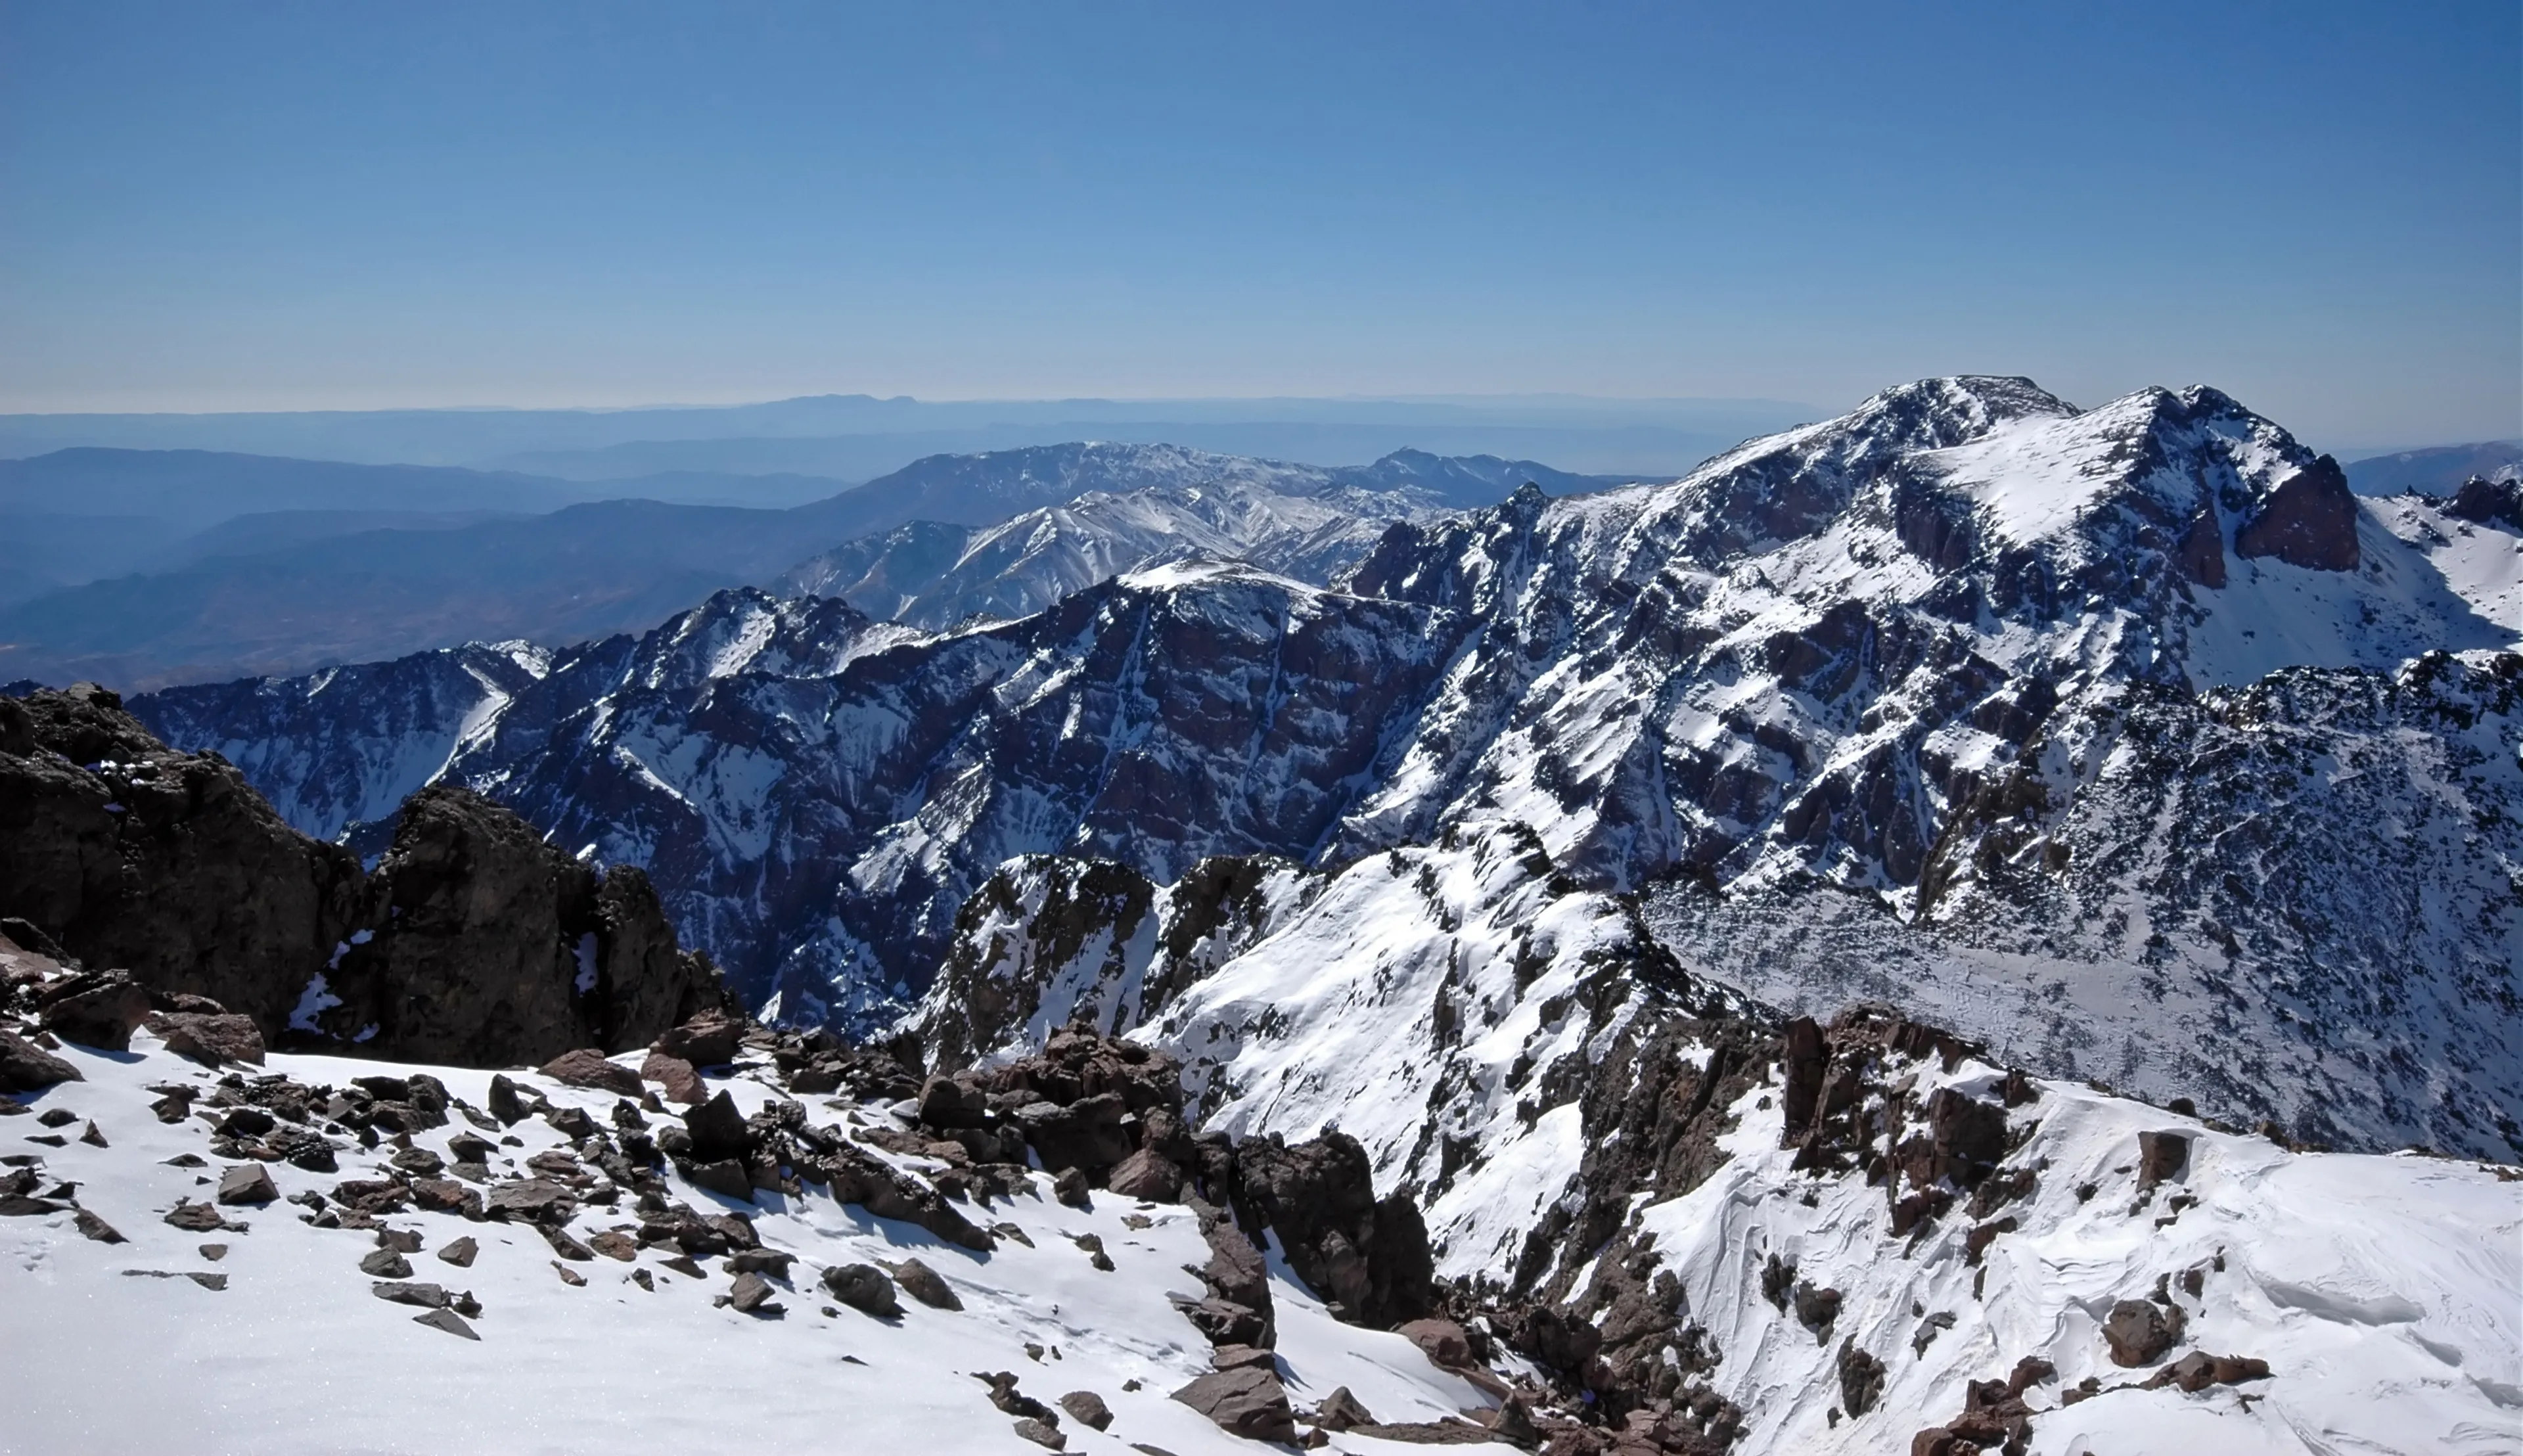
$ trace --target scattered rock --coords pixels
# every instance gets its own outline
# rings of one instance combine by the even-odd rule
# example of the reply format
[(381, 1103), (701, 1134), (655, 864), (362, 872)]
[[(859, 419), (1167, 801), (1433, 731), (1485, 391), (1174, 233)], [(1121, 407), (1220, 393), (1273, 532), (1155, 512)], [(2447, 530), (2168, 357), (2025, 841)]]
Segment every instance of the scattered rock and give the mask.
[(2154, 1363), (2181, 1338), (2187, 1319), (2178, 1304), (2167, 1307), (2146, 1300), (2124, 1298), (2114, 1305), (2102, 1328), (2114, 1363), (2126, 1369)]
[(613, 1092), (621, 1096), (638, 1097), (643, 1089), (639, 1074), (606, 1059), (600, 1051), (591, 1048), (581, 1048), (566, 1052), (541, 1067), (542, 1074), (566, 1085)]
[(1180, 1167), (1152, 1149), (1143, 1148), (1121, 1160), (1108, 1176), (1108, 1189), (1119, 1197), (1161, 1202), (1174, 1202), (1180, 1195), (1182, 1176)]
[(561, 1226), (554, 1223), (538, 1226), (552, 1250), (563, 1258), (574, 1261), (592, 1261), (595, 1256), (595, 1252)]
[(1251, 1367), (1203, 1375), (1173, 1393), (1171, 1398), (1191, 1407), (1232, 1434), (1260, 1441), (1294, 1441), (1297, 1435), (1293, 1411), (1277, 1374)]
[(573, 1287), (584, 1287), (586, 1279), (560, 1261), (552, 1261), (551, 1266), (564, 1284)]
[(1057, 1404), (1072, 1418), (1099, 1432), (1110, 1429), (1114, 1414), (1101, 1396), (1092, 1391), (1078, 1390), (1062, 1395)]
[(39, 1025), (65, 1041), (117, 1053), (128, 1050), (131, 1033), (147, 1020), (152, 1010), (147, 992), (122, 969), (84, 972), (44, 992), (37, 999)]
[(167, 1012), (152, 1016), (147, 1025), (164, 1039), (168, 1052), (213, 1066), (232, 1063), (264, 1064), (265, 1044), (252, 1017), (231, 1013)]
[(868, 1264), (833, 1265), (824, 1271), (820, 1281), (842, 1303), (878, 1318), (892, 1318), (901, 1313), (893, 1283), (882, 1270)]
[(1053, 1179), (1054, 1198), (1060, 1203), (1083, 1210), (1091, 1209), (1089, 1183), (1082, 1169), (1073, 1166), (1061, 1170)]
[(660, 1034), (652, 1044), (655, 1051), (696, 1067), (724, 1064), (733, 1061), (740, 1047), (747, 1023), (722, 1012), (704, 1011)]
[(74, 1216), (74, 1226), (81, 1235), (90, 1240), (111, 1245), (126, 1243), (126, 1239), (95, 1213), (85, 1209), (79, 1209)]
[(918, 1105), (918, 1120), (933, 1128), (951, 1130), (982, 1127), (987, 1119), (987, 1098), (978, 1088), (946, 1076), (932, 1076), (922, 1086)]
[(696, 1280), (707, 1278), (706, 1272), (689, 1255), (676, 1255), (660, 1261), (663, 1267)]
[(414, 1323), (466, 1339), (479, 1341), (480, 1337), (465, 1320), (451, 1309), (442, 1307), (431, 1310), (414, 1318)]
[(486, 1215), (496, 1219), (522, 1219), (534, 1222), (562, 1222), (575, 1210), (576, 1199), (570, 1188), (547, 1178), (533, 1177), (501, 1185), (492, 1190), (484, 1201)]
[(214, 1262), (223, 1260), (228, 1251), (228, 1245), (209, 1242), (198, 1246), (197, 1251), (204, 1259)]
[(2141, 1198), (2151, 1193), (2164, 1181), (2179, 1177), (2187, 1167), (2191, 1141), (2189, 1133), (2177, 1131), (2145, 1131), (2139, 1134), (2138, 1192)]
[(2186, 1392), (2195, 1393), (2213, 1385), (2228, 1385), (2267, 1378), (2271, 1372), (2266, 1362), (2258, 1358), (2222, 1356), (2212, 1356), (2201, 1350), (2194, 1349), (2162, 1369), (2143, 1385), (2149, 1389), (2171, 1384)]
[(71, 1063), (37, 1048), (12, 1032), (0, 1030), (0, 1091), (27, 1092), (40, 1090), (63, 1082), (83, 1080), (83, 1074)]
[(1012, 1427), (1016, 1434), (1029, 1441), (1055, 1451), (1065, 1450), (1067, 1441), (1065, 1434), (1043, 1421), (1029, 1417), (1017, 1420)]
[(478, 1245), (474, 1238), (465, 1235), (440, 1247), (436, 1256), (443, 1261), (459, 1268), (470, 1268), (478, 1254)]
[(170, 1226), (191, 1232), (215, 1232), (229, 1227), (214, 1205), (179, 1200), (177, 1206), (166, 1216), (164, 1221)]
[(86, 1125), (78, 1141), (83, 1145), (106, 1149), (110, 1145), (95, 1122), (91, 1119)]
[(362, 1259), (359, 1266), (362, 1272), (374, 1278), (386, 1280), (405, 1280), (412, 1274), (412, 1267), (403, 1253), (391, 1248), (381, 1248), (371, 1252)]
[(495, 1074), (490, 1081), (486, 1101), (486, 1110), (504, 1127), (526, 1119), (530, 1112), (515, 1083), (503, 1074)]
[(1886, 1371), (1881, 1361), (1870, 1353), (1855, 1346), (1853, 1339), (1843, 1339), (1837, 1357), (1837, 1375), (1842, 1397), (1842, 1407), (1851, 1418), (1864, 1416), (1879, 1403), (1885, 1383)]
[(659, 1082), (664, 1087), (664, 1101), (687, 1104), (699, 1104), (707, 1096), (706, 1087), (691, 1062), (659, 1051), (651, 1051), (643, 1060), (640, 1073), (642, 1080)]
[(1311, 1418), (1312, 1424), (1322, 1430), (1335, 1433), (1346, 1432), (1358, 1427), (1377, 1425), (1374, 1417), (1346, 1386), (1336, 1387), (1317, 1406)]
[(620, 1261), (631, 1262), (636, 1260), (639, 1246), (635, 1238), (619, 1231), (608, 1231), (595, 1234), (587, 1241), (587, 1245), (594, 1252)]
[(372, 1293), (380, 1299), (433, 1309), (447, 1307), (451, 1298), (443, 1287), (430, 1283), (397, 1282), (381, 1282), (372, 1285)]
[(217, 1203), (223, 1205), (261, 1205), (278, 1199), (279, 1193), (266, 1168), (259, 1164), (231, 1166), (222, 1173), (215, 1198)]
[(679, 1169), (688, 1180), (697, 1187), (730, 1198), (748, 1202), (752, 1200), (754, 1183), (745, 1165), (733, 1157), (704, 1162), (695, 1161), (683, 1163)]
[(959, 1297), (940, 1275), (918, 1258), (909, 1258), (892, 1266), (892, 1276), (902, 1290), (920, 1302), (930, 1307), (948, 1310), (961, 1310), (964, 1306)]
[(746, 1314), (770, 1314), (779, 1312), (780, 1306), (771, 1302), (776, 1291), (774, 1286), (759, 1274), (750, 1271), (737, 1274), (728, 1296), (729, 1303), (737, 1312)]
[(1088, 1254), (1091, 1266), (1101, 1272), (1114, 1272), (1116, 1267), (1105, 1247), (1099, 1235), (1089, 1233), (1073, 1236), (1072, 1241), (1080, 1249)]

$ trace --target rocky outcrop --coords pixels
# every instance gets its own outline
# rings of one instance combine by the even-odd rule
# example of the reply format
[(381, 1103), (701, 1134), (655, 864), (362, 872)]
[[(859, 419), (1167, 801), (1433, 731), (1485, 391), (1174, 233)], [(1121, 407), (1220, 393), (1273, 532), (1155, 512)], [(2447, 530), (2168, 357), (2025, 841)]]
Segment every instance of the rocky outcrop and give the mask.
[(123, 968), (161, 990), (207, 996), (255, 1020), (268, 1037), (285, 1028), (308, 984), (359, 919), (365, 895), (358, 864), (347, 851), (312, 841), (290, 828), (223, 759), (213, 753), (174, 753), (146, 732), (110, 691), (84, 683), (64, 691), (39, 691), (15, 704), (24, 726), (14, 740), (26, 751), (0, 755), (0, 915), (22, 916), (88, 966)]
[(1376, 1198), (1368, 1158), (1357, 1140), (1336, 1131), (1292, 1146), (1273, 1134), (1246, 1140), (1235, 1149), (1236, 1205), (1251, 1226), (1274, 1231), (1291, 1268), (1323, 1298), (1337, 1317), (1380, 1328), (1419, 1318), (1434, 1306), (1433, 1263), (1419, 1208), (1406, 1194)]
[[(427, 789), (405, 805), (391, 848), (372, 875), (349, 853), (291, 830), (218, 754), (178, 754), (153, 739), (106, 689), (84, 685), (9, 702), (0, 737), (0, 915), (19, 918), (89, 971), (44, 989), (44, 1024), (80, 1043), (119, 1049), (153, 1010), (170, 1014), (166, 1033), (217, 1059), (257, 1059), (261, 1044), (357, 1044), (363, 1055), (477, 1065), (538, 1064), (574, 1049), (629, 1050), (725, 997), (707, 960), (682, 950), (644, 874), (621, 866), (600, 872), (560, 853), (508, 812), (458, 788)], [(199, 1017), (243, 1016), (244, 1028)]]
[(2308, 569), (2344, 572), (2356, 571), (2361, 560), (2357, 537), (2358, 507), (2342, 469), (2332, 457), (2323, 454), (2271, 489), (2256, 513), (2236, 529), (2236, 552), (2245, 558), (2267, 557)]
[(2474, 475), (2458, 489), (2446, 504), (2446, 514), (2462, 520), (2523, 534), (2523, 480), (2511, 477), (2494, 481)]

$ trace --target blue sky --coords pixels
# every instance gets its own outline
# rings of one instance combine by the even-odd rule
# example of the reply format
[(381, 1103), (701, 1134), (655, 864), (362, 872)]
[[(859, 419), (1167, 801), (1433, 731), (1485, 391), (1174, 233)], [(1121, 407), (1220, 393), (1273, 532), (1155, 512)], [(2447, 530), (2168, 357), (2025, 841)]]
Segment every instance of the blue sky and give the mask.
[(2523, 432), (2523, 24), (2515, 5), (95, 5), (0, 2), (0, 410), (728, 401), (844, 390), (952, 398), (1518, 393), (1780, 398), (1838, 407), (1888, 382), (1957, 369), (2025, 373), (2084, 402), (2150, 383), (2214, 382), (2323, 444), (2379, 446)]

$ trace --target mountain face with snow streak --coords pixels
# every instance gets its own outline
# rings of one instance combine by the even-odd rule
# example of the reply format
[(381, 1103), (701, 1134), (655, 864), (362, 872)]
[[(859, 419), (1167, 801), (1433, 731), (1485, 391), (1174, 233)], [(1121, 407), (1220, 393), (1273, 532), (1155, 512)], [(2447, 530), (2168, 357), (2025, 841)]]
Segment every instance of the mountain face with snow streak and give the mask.
[(818, 555), (770, 584), (782, 595), (816, 594), (840, 597), (876, 616), (927, 628), (944, 628), (976, 619), (1011, 620), (1028, 616), (1111, 577), (1195, 556), (1238, 560), (1321, 586), (1368, 553), (1393, 522), (1434, 519), (1436, 496), (1410, 486), (1382, 492), (1331, 485), (1295, 494), (1229, 477), (1214, 483), (1148, 487), (1125, 493), (1089, 492), (1062, 505), (1029, 511), (990, 527), (964, 532), (921, 523)]
[[(1689, 967), (1780, 1004), (1822, 1007), (1853, 989), (1919, 1006), (2037, 1071), (2098, 1077), (2350, 1147), (2432, 1146), (2511, 1157), (2523, 1088), (2515, 999), (2523, 806), (2513, 747), (2518, 539), (2492, 511), (2350, 496), (2336, 468), (2214, 390), (2150, 391), (2081, 412), (2023, 380), (1961, 377), (1889, 390), (1844, 417), (1748, 444), (1679, 481), (1399, 524), (1331, 590), (1246, 567), (1172, 565), (1120, 578), (1014, 624), (945, 634), (878, 627), (850, 610), (729, 593), (636, 644), (618, 640), (518, 696), (449, 767), (575, 848), (647, 865), (688, 936), (720, 949), (741, 986), (791, 1014), (882, 1017), (925, 985), (966, 896), (1014, 854), (1102, 854), (1166, 883), (1216, 852), (1328, 865), (1430, 843), (1469, 822), (1521, 822), (1572, 884), (1642, 896), (1642, 919)], [(760, 660), (721, 653), (695, 678), (650, 665), (684, 636), (797, 633), (817, 610), (832, 635)]]

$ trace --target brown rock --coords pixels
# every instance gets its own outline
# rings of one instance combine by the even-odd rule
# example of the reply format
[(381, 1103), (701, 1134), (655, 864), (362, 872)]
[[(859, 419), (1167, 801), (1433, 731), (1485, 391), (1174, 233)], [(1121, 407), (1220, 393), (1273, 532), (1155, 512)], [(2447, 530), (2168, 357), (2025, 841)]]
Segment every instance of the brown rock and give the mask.
[(878, 1318), (891, 1318), (900, 1314), (900, 1307), (893, 1283), (882, 1270), (867, 1263), (833, 1266), (824, 1271), (820, 1281), (841, 1302)]
[(478, 1341), (480, 1338), (465, 1320), (451, 1309), (441, 1307), (414, 1317), (414, 1323), (466, 1339)]
[(1058, 1403), (1071, 1418), (1099, 1432), (1108, 1430), (1113, 1421), (1113, 1415), (1108, 1405), (1101, 1396), (1092, 1391), (1078, 1390), (1060, 1396)]
[(643, 1089), (640, 1075), (606, 1059), (601, 1052), (592, 1048), (580, 1048), (564, 1053), (540, 1068), (543, 1074), (566, 1085), (608, 1091), (627, 1097), (638, 1097)]
[(440, 1248), (436, 1256), (441, 1260), (458, 1268), (470, 1268), (478, 1254), (478, 1245), (473, 1237), (465, 1236), (451, 1242)]
[(0, 1030), (0, 1091), (17, 1092), (36, 1091), (63, 1082), (83, 1080), (83, 1074), (69, 1061), (36, 1048), (12, 1032)]
[(413, 1270), (403, 1253), (392, 1248), (380, 1248), (371, 1252), (361, 1260), (359, 1267), (362, 1272), (378, 1279), (393, 1280), (408, 1279)]
[(1180, 1195), (1181, 1171), (1173, 1162), (1150, 1149), (1140, 1149), (1115, 1166), (1108, 1178), (1108, 1189), (1119, 1197), (1161, 1202), (1173, 1202)]
[(1294, 1414), (1277, 1374), (1250, 1367), (1229, 1371), (1216, 1371), (1200, 1377), (1172, 1394), (1172, 1398), (1191, 1407), (1232, 1434), (1260, 1441), (1292, 1441), (1296, 1439)]
[(593, 1236), (585, 1243), (594, 1252), (619, 1261), (630, 1262), (636, 1260), (639, 1246), (635, 1238), (619, 1231), (605, 1231)]
[(1045, 1421), (1027, 1416), (1013, 1423), (1014, 1433), (1021, 1437), (1054, 1451), (1065, 1451), (1067, 1440), (1066, 1435)]
[(2166, 1180), (2179, 1178), (2187, 1167), (2191, 1141), (2189, 1133), (2175, 1130), (2140, 1132), (2139, 1137), (2138, 1190), (2141, 1196), (2151, 1192)]
[(641, 1079), (662, 1083), (665, 1101), (687, 1104), (700, 1104), (707, 1096), (706, 1088), (691, 1061), (652, 1049), (643, 1060), (640, 1073)]
[(1468, 1335), (1459, 1324), (1450, 1320), (1432, 1318), (1412, 1321), (1399, 1326), (1395, 1332), (1411, 1340), (1440, 1369), (1462, 1369), (1474, 1363)]
[(903, 1291), (922, 1303), (930, 1307), (948, 1310), (960, 1310), (964, 1307), (959, 1297), (940, 1275), (918, 1258), (909, 1258), (891, 1267), (893, 1278)]
[(563, 1221), (575, 1210), (576, 1200), (570, 1188), (547, 1178), (537, 1177), (504, 1184), (493, 1189), (485, 1200), (485, 1211), (491, 1218), (520, 1218), (535, 1222)]
[(2214, 1385), (2227, 1385), (2267, 1378), (2271, 1371), (2265, 1361), (2256, 1358), (2214, 1356), (2195, 1349), (2161, 1369), (2143, 1385), (2150, 1389), (2171, 1384), (2186, 1392), (2196, 1393)]
[(747, 1022), (720, 1011), (703, 1011), (658, 1035), (652, 1045), (656, 1051), (696, 1067), (729, 1063), (738, 1053)]
[(2235, 549), (2243, 558), (2271, 557), (2295, 566), (2323, 571), (2353, 572), (2360, 565), (2356, 502), (2340, 465), (2326, 454), (2275, 486), (2257, 511), (2236, 530)]
[(100, 1217), (91, 1211), (79, 1208), (74, 1216), (74, 1226), (81, 1235), (90, 1240), (111, 1245), (126, 1243), (125, 1238)]
[(738, 1313), (749, 1314), (778, 1312), (779, 1306), (771, 1302), (776, 1292), (775, 1287), (758, 1273), (747, 1272), (737, 1275), (728, 1297), (730, 1305)]
[(247, 1164), (229, 1167), (222, 1173), (216, 1195), (216, 1202), (222, 1205), (260, 1205), (278, 1199), (279, 1194), (266, 1168), (260, 1164)]
[(212, 1066), (234, 1062), (262, 1065), (266, 1051), (262, 1034), (250, 1017), (232, 1013), (167, 1012), (152, 1017), (148, 1025), (164, 1039), (169, 1052)]
[(380, 1282), (372, 1285), (372, 1292), (376, 1297), (390, 1301), (435, 1309), (447, 1307), (451, 1297), (442, 1286), (430, 1283), (401, 1282)]
[(119, 1052), (128, 1050), (131, 1033), (145, 1022), (152, 1011), (147, 993), (122, 969), (83, 973), (38, 997), (39, 1025), (62, 1039), (84, 1046)]
[(1336, 1387), (1318, 1404), (1311, 1422), (1321, 1430), (1338, 1433), (1377, 1424), (1373, 1416), (1346, 1386)]
[(2115, 1304), (2102, 1327), (2114, 1363), (2124, 1368), (2153, 1364), (2179, 1339), (2187, 1320), (2179, 1305), (2161, 1306), (2149, 1300), (2123, 1299)]

